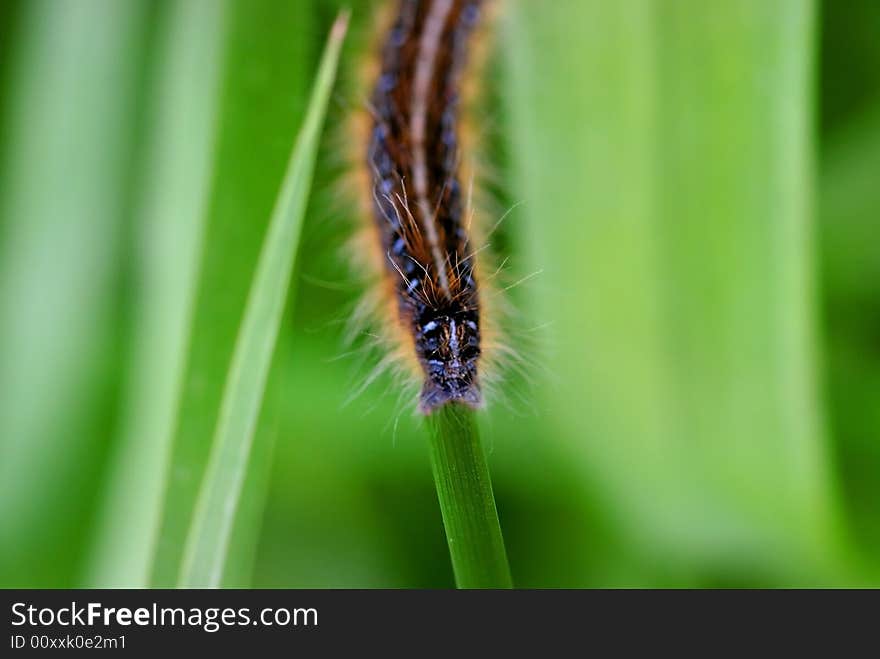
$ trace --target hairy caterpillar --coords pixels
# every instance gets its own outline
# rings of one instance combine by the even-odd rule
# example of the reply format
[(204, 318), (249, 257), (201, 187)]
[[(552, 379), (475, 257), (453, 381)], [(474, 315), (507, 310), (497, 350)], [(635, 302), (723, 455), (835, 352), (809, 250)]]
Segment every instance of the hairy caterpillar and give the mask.
[(482, 0), (398, 0), (393, 21), (384, 33), (378, 70), (371, 74), (372, 91), (369, 98), (370, 115), (361, 146), (366, 168), (368, 209), (373, 229), (364, 248), (381, 251), (381, 269), (386, 295), (395, 301), (381, 312), (394, 318), (400, 346), (422, 382), (418, 408), (425, 415), (450, 402), (476, 407), (483, 406), (482, 369), (485, 348), (483, 302), (477, 280), (476, 251), (470, 228), (472, 213), (469, 196), (462, 186), (459, 119), (462, 77), (474, 28), (480, 17)]

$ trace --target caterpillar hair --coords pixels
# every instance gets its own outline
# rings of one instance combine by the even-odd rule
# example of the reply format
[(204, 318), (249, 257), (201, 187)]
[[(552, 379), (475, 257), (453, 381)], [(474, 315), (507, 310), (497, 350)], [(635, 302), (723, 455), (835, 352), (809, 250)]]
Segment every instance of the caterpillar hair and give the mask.
[(371, 92), (358, 143), (363, 170), (364, 210), (370, 226), (358, 242), (355, 252), (373, 254), (372, 259), (359, 259), (359, 264), (371, 267), (380, 283), (365, 305), (379, 318), (387, 354), (381, 364), (400, 359), (421, 384), (417, 408), (425, 415), (451, 402), (476, 408), (484, 406), (486, 347), (493, 343), (482, 283), (479, 278), (481, 249), (476, 249), (473, 198), (470, 190), (473, 177), (462, 155), (464, 134), (460, 123), (465, 69), (474, 66), (474, 31), (484, 9), (482, 0), (397, 0), (393, 16), (384, 31), (377, 65), (368, 75)]

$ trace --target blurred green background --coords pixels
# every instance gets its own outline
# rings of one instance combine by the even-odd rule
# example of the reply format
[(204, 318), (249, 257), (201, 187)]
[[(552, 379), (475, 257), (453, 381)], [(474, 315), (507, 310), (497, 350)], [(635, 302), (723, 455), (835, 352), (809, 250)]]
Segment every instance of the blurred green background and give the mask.
[[(500, 4), (479, 129), (489, 150), (491, 215), (517, 204), (492, 242), (508, 260), (507, 281), (541, 272), (508, 292), (518, 309), (509, 341), (525, 357), (481, 422), (515, 584), (521, 587), (878, 585), (880, 568), (880, 4), (873, 0), (718, 0), (511, 0)], [(326, 34), (339, 6), (352, 6), (353, 15), (299, 249), (296, 271), (261, 416), (224, 584), (266, 587), (451, 587), (453, 582), (421, 424), (389, 378), (348, 400), (369, 369), (369, 358), (344, 346), (343, 335), (360, 288), (339, 252), (357, 218), (343, 184), (350, 144), (341, 124), (363, 104), (355, 82), (372, 43), (371, 1), (311, 0), (1, 0), (0, 22), (0, 586), (173, 585), (213, 434), (223, 384), (263, 235), (302, 117)]]

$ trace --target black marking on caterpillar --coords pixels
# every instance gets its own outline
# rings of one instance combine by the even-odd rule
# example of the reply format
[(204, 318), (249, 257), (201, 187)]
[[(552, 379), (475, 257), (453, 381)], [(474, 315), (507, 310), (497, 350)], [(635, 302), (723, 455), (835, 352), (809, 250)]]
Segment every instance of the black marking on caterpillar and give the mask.
[(483, 403), (478, 370), (481, 354), (480, 303), (465, 215), (467, 210), (458, 176), (458, 115), (460, 74), (466, 58), (468, 38), (479, 16), (480, 0), (400, 0), (396, 19), (387, 36), (381, 58), (381, 70), (371, 98), (373, 120), (366, 162), (372, 174), (373, 212), (389, 276), (394, 277), (399, 318), (410, 333), (424, 378), (418, 409), (427, 414), (447, 403), (455, 402), (478, 408)]

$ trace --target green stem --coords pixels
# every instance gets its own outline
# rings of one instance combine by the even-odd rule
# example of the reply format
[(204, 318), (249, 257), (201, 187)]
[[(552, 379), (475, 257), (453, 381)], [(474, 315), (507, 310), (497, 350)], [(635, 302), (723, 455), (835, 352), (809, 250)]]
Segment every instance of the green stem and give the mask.
[(432, 469), (447, 537), (457, 588), (511, 588), (512, 584), (506, 553), (498, 518), (487, 464), (480, 441), (473, 410), (459, 405), (445, 405), (432, 414), (429, 418)]

